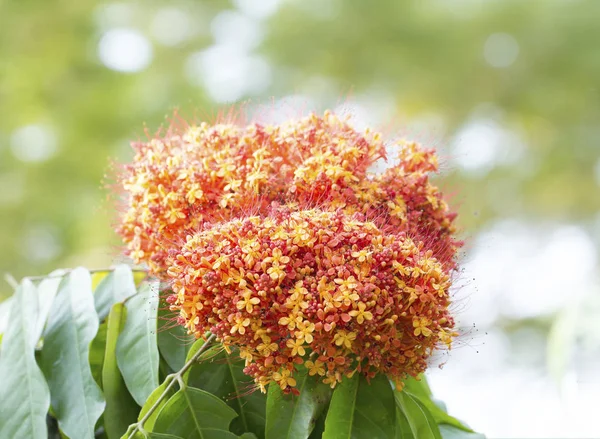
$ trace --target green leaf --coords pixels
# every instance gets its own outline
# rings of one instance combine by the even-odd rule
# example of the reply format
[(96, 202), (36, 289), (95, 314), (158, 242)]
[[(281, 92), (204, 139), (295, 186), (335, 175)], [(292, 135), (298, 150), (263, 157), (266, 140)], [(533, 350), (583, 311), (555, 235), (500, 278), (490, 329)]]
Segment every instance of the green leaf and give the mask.
[(401, 409), (397, 405), (396, 410), (396, 434), (395, 439), (419, 439), (413, 436), (411, 427), (406, 417)]
[(35, 344), (32, 334), (35, 330), (30, 323), (36, 322), (38, 309), (31, 304), (37, 303), (36, 288), (29, 280), (24, 280), (18, 288), (10, 303), (9, 324), (4, 335), (0, 355), (0, 413), (0, 438), (47, 438), (46, 414), (50, 405), (50, 396), (47, 384), (42, 373), (36, 363), (34, 353)]
[(322, 383), (319, 377), (311, 377), (304, 370), (296, 372), (297, 388), (300, 393), (299, 397), (290, 394), (285, 396), (279, 386), (273, 383), (269, 384), (266, 407), (266, 428), (265, 435), (266, 439), (304, 439), (308, 438), (315, 426), (317, 420), (330, 400), (331, 390), (328, 386)]
[(36, 324), (32, 336), (35, 345), (41, 337), (43, 331), (53, 302), (55, 298), (65, 270), (55, 270), (49, 274), (50, 277), (43, 279), (37, 288), (37, 298), (39, 305), (39, 312), (36, 320)]
[(154, 426), (154, 432), (171, 434), (180, 436), (186, 439), (205, 439), (234, 438), (237, 437), (228, 431), (231, 420), (237, 416), (236, 412), (215, 396), (205, 391), (191, 387), (187, 387), (178, 391), (161, 410)]
[(159, 384), (158, 377), (159, 354), (157, 346), (157, 338), (156, 333), (157, 325), (158, 282), (151, 283), (144, 283), (140, 288), (139, 293), (131, 297), (125, 303), (126, 311), (126, 323), (118, 340), (116, 352), (118, 365), (129, 391), (139, 406), (143, 406), (146, 400)]
[(467, 432), (449, 425), (442, 424), (438, 426), (443, 439), (486, 439), (485, 435), (473, 432)]
[(336, 388), (333, 394), (325, 423), (325, 431), (322, 439), (361, 438), (382, 439), (395, 438), (395, 427), (396, 417), (393, 392), (387, 379), (380, 374), (368, 382), (364, 376), (356, 374), (351, 379), (345, 378)]
[[(195, 340), (189, 349), (185, 360), (186, 363), (193, 357), (200, 348), (204, 345), (205, 341), (201, 338)], [(217, 351), (214, 351), (215, 347), (207, 349), (207, 352), (216, 352), (210, 356), (215, 355), (216, 355)], [(206, 352), (202, 354), (200, 358), (206, 358), (207, 354)], [(184, 375), (184, 380), (189, 375), (189, 371)]]
[(547, 341), (547, 360), (546, 365), (551, 376), (559, 387), (563, 381), (564, 376), (568, 366), (572, 360), (572, 351), (575, 339), (577, 336), (577, 325), (579, 318), (579, 311), (576, 304), (572, 304), (563, 308), (554, 320), (549, 331)]
[(107, 323), (106, 321), (100, 324), (96, 335), (90, 345), (89, 358), (89, 362), (93, 378), (100, 388), (103, 389), (102, 374), (106, 347), (107, 327)]
[(418, 398), (406, 392), (394, 391), (394, 395), (398, 409), (404, 414), (414, 437), (420, 439), (442, 439), (439, 429), (432, 415), (429, 411)]
[(151, 439), (184, 439), (180, 437), (182, 436), (177, 436), (169, 434), (151, 433), (150, 432), (148, 437)]
[[(232, 422), (231, 431), (237, 434), (241, 434), (245, 432), (253, 432), (260, 438), (264, 438), (265, 426), (266, 396), (256, 389), (252, 379), (243, 373), (244, 361), (232, 354), (228, 355), (219, 345), (204, 352), (199, 362), (190, 369), (186, 376), (188, 385), (204, 390), (224, 400), (239, 416)], [(196, 342), (193, 348), (194, 352), (204, 344)]]
[(52, 405), (61, 430), (69, 437), (79, 439), (94, 438), (94, 426), (104, 410), (105, 403), (100, 389), (93, 378), (89, 362), (89, 352), (90, 344), (98, 330), (99, 324), (93, 301), (90, 273), (82, 268), (75, 268), (61, 283), (50, 312), (44, 336), (44, 344), (41, 354), (42, 369), (48, 381), (52, 398)]
[[(156, 388), (148, 398), (141, 410), (138, 416), (138, 422), (142, 419), (165, 391), (170, 381), (164, 381), (160, 386)], [(162, 408), (167, 402), (168, 398), (175, 394), (174, 390), (170, 388), (168, 396), (161, 401), (158, 406), (155, 410), (146, 421), (143, 427), (150, 432), (152, 430), (159, 413)]]
[(158, 345), (160, 353), (170, 367), (172, 371), (177, 371), (181, 369), (185, 363), (187, 354), (194, 340), (193, 336), (188, 335), (186, 330), (173, 319), (173, 312), (168, 309), (168, 304), (161, 300), (161, 305), (158, 310)]
[(184, 439), (179, 436), (169, 434), (151, 433), (150, 432), (148, 437), (151, 439)]
[(104, 386), (104, 393), (106, 400), (105, 418), (109, 422), (105, 422), (105, 431), (109, 439), (118, 438), (126, 432), (129, 424), (135, 422), (139, 411), (139, 407), (132, 398), (126, 387), (118, 367), (115, 353), (118, 338), (124, 325), (126, 315), (123, 303), (116, 303), (112, 308), (109, 314), (107, 322), (108, 326), (106, 342), (106, 350), (104, 358), (104, 365), (102, 371), (102, 379)]
[(321, 439), (324, 432), (325, 426), (325, 421), (328, 409), (328, 404), (323, 410), (322, 414), (319, 417), (315, 423), (315, 426), (309, 437), (309, 439)]
[(432, 397), (431, 391), (424, 377), (419, 380), (410, 378), (405, 381), (405, 385), (403, 392), (410, 394), (419, 400), (428, 410), (437, 424), (448, 424), (467, 432), (472, 432), (474, 431), (459, 420), (450, 415), (440, 406), (441, 402), (436, 402)]
[(8, 324), (11, 307), (14, 295), (13, 295), (0, 303), (0, 335), (4, 333)]
[(431, 399), (432, 397), (432, 393), (430, 388), (424, 375), (420, 375), (417, 379), (413, 377), (410, 377), (404, 380), (404, 390), (418, 397), (422, 400)]
[(122, 264), (118, 266), (102, 279), (95, 290), (94, 297), (96, 310), (101, 321), (107, 317), (112, 306), (116, 303), (123, 302), (130, 297), (137, 293), (131, 268), (126, 265)]

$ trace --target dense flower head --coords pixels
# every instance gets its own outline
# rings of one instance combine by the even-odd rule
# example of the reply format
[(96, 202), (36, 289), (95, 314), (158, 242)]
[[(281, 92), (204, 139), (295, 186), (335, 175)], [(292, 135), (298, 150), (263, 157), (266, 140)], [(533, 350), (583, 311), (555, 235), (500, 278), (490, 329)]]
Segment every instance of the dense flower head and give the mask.
[[(135, 263), (147, 263), (152, 274), (171, 283), (173, 294), (167, 298), (172, 310), (178, 312), (179, 322), (198, 338), (211, 330), (227, 349), (236, 348), (246, 363), (245, 371), (262, 391), (268, 383), (275, 382), (286, 392), (295, 392), (295, 372), (300, 365), (333, 387), (343, 378), (358, 372), (370, 377), (382, 372), (400, 384), (403, 378), (423, 372), (434, 349), (452, 344), (454, 322), (448, 310), (451, 280), (461, 242), (455, 239), (454, 213), (450, 212), (437, 187), (430, 182), (430, 174), (437, 171), (437, 155), (415, 143), (400, 141), (388, 146), (378, 133), (368, 130), (361, 133), (329, 111), (279, 125), (200, 124), (169, 130), (164, 136), (133, 144), (136, 153), (133, 163), (127, 166), (120, 182), (124, 190), (126, 207), (118, 229)], [(372, 171), (377, 160), (386, 160), (386, 149), (398, 150), (398, 162), (379, 174)]]
[(293, 388), (295, 365), (304, 364), (311, 375), (319, 375), (333, 387), (344, 377), (359, 371), (371, 377), (380, 372), (399, 382), (408, 374), (416, 375), (426, 369), (426, 360), (439, 343), (450, 344), (453, 334), (453, 321), (448, 312), (450, 277), (440, 262), (405, 233), (385, 234), (372, 222), (337, 211), (305, 210), (294, 213), (285, 208), (277, 208), (266, 218), (255, 216), (212, 225), (188, 238), (183, 248), (170, 259), (168, 273), (172, 277), (174, 294), (169, 300), (180, 312), (180, 322), (199, 337), (209, 328), (227, 347), (235, 345), (246, 362), (246, 373), (253, 376), (260, 388), (274, 380), (287, 392)]
[(405, 230), (434, 253), (441, 262), (451, 268), (459, 244), (452, 236), (454, 214), (449, 211), (438, 190), (429, 180), (429, 173), (437, 171), (437, 160), (433, 151), (421, 149), (416, 143), (400, 142), (396, 145), (399, 151), (398, 164), (379, 174), (368, 172), (378, 159), (386, 159), (386, 148), (380, 134), (371, 131), (359, 132), (332, 113), (326, 112), (322, 117), (312, 114), (300, 120), (274, 126), (265, 126), (255, 123), (243, 128), (232, 123), (211, 125), (204, 123), (177, 130), (169, 130), (165, 136), (133, 144), (136, 153), (133, 163), (127, 166), (120, 182), (126, 194), (126, 206), (118, 230), (127, 245), (127, 253), (136, 263), (145, 262), (157, 276), (165, 277), (167, 252), (180, 246), (187, 234), (195, 232), (204, 222), (212, 223), (254, 214), (264, 217), (273, 203), (292, 205), (304, 209), (343, 210), (346, 214), (361, 213), (384, 230), (394, 231)]

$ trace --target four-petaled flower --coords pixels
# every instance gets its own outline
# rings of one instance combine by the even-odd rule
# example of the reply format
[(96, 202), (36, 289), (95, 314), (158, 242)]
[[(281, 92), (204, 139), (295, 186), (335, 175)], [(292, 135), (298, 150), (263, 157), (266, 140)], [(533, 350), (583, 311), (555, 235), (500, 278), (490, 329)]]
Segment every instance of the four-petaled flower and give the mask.
[(287, 347), (291, 348), (291, 355), (294, 356), (298, 355), (303, 356), (307, 353), (306, 352), (303, 346), (304, 344), (304, 340), (300, 339), (288, 339), (286, 343)]
[(373, 319), (373, 314), (369, 311), (365, 311), (366, 309), (366, 304), (362, 302), (359, 302), (357, 306), (359, 310), (353, 310), (348, 313), (350, 316), (355, 317), (358, 323), (361, 324), (366, 320), (370, 321), (371, 320)]
[(310, 360), (309, 360), (305, 362), (305, 366), (307, 367), (309, 375), (312, 376), (317, 375), (317, 374), (321, 376), (325, 375), (325, 370), (324, 363), (318, 359), (317, 358), (314, 362)]
[(284, 369), (280, 372), (273, 372), (273, 378), (279, 385), (282, 390), (284, 390), (288, 387), (292, 387), (296, 385), (296, 381), (291, 375), (291, 371)]
[(417, 317), (413, 319), (414, 335), (417, 336), (422, 335), (428, 338), (432, 334), (432, 330), (428, 326), (433, 322), (425, 317)]
[(239, 311), (245, 309), (248, 313), (252, 313), (254, 306), (260, 303), (260, 299), (257, 297), (252, 297), (252, 291), (246, 290), (242, 295), (243, 299), (237, 302), (236, 306)]
[(356, 338), (356, 333), (354, 332), (339, 331), (334, 337), (334, 341), (337, 346), (343, 346), (349, 349), (352, 347), (352, 343)]

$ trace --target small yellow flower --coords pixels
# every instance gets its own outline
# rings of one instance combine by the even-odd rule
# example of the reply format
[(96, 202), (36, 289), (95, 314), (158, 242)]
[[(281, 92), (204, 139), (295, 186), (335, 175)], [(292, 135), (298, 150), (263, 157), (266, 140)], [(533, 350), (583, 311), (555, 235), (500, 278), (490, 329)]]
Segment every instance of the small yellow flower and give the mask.
[(172, 209), (166, 212), (165, 212), (164, 216), (168, 221), (171, 224), (175, 223), (178, 219), (181, 219), (186, 218), (186, 214), (177, 209)]
[(301, 322), (297, 324), (297, 329), (298, 329), (295, 333), (296, 338), (303, 341), (307, 343), (312, 343), (314, 339), (312, 333), (315, 329), (315, 325), (316, 324), (312, 323)]
[(327, 376), (323, 381), (324, 384), (329, 384), (332, 389), (335, 388), (338, 383), (341, 382), (342, 377), (340, 373), (339, 372), (335, 372), (335, 373), (336, 374)]
[(364, 249), (360, 251), (355, 251), (351, 253), (352, 257), (356, 258), (359, 262), (363, 263), (371, 260), (372, 252)]
[(291, 355), (293, 356), (300, 355), (298, 356), (303, 356), (307, 353), (306, 352), (303, 346), (304, 345), (304, 341), (299, 339), (294, 340), (292, 339), (288, 339), (286, 343), (286, 346), (292, 349)]
[(262, 343), (257, 346), (257, 348), (258, 352), (265, 357), (269, 357), (272, 353), (276, 352), (279, 346), (275, 343)]
[(294, 330), (299, 323), (302, 322), (302, 318), (299, 316), (290, 316), (286, 317), (283, 317), (279, 319), (278, 323), (283, 326), (287, 326), (289, 330)]
[(348, 332), (341, 330), (339, 332), (335, 334), (334, 339), (335, 344), (338, 346), (342, 346), (342, 345), (347, 348), (350, 349), (352, 345), (352, 343), (356, 338), (356, 333), (352, 332)]
[(236, 322), (232, 327), (230, 331), (231, 334), (235, 334), (237, 332), (242, 335), (245, 334), (246, 329), (245, 328), (250, 325), (250, 319), (248, 318), (242, 319), (239, 317), (234, 321)]
[(248, 313), (252, 313), (254, 306), (260, 303), (260, 299), (256, 297), (252, 297), (252, 293), (250, 290), (246, 290), (243, 294), (243, 300), (238, 301), (236, 305), (237, 309), (240, 310), (245, 309)]
[(432, 330), (427, 327), (433, 322), (425, 317), (416, 317), (413, 319), (414, 335), (417, 336), (422, 335), (428, 338), (432, 334)]
[(296, 386), (296, 380), (291, 376), (291, 372), (284, 368), (281, 372), (277, 372), (273, 373), (273, 378), (279, 385), (282, 390), (285, 390), (288, 386), (292, 387)]
[(358, 310), (353, 310), (348, 313), (350, 316), (355, 317), (358, 323), (361, 324), (365, 321), (363, 320), (367, 320), (369, 321), (373, 319), (373, 314), (369, 311), (365, 311), (366, 307), (366, 303), (360, 302), (358, 304)]
[(324, 363), (317, 359), (315, 362), (310, 361), (310, 360), (305, 362), (305, 365), (308, 370), (309, 375), (312, 376), (317, 375), (317, 374), (321, 376), (325, 375), (325, 370)]

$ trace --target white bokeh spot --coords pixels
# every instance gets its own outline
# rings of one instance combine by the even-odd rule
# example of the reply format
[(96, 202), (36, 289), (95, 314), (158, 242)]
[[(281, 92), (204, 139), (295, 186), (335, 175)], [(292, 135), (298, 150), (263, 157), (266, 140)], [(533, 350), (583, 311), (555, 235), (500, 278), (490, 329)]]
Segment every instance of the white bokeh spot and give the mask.
[(174, 7), (167, 7), (158, 10), (154, 18), (151, 23), (151, 29), (152, 35), (156, 41), (165, 46), (175, 46), (182, 43), (188, 39), (192, 35), (190, 16), (182, 10)]
[(27, 258), (40, 263), (48, 261), (59, 255), (62, 250), (62, 246), (56, 228), (50, 224), (38, 224), (27, 229), (24, 234), (22, 250)]
[(52, 129), (44, 125), (37, 124), (33, 124), (20, 127), (13, 132), (10, 142), (12, 152), (15, 157), (21, 161), (26, 162), (42, 162), (47, 160), (53, 156), (57, 150), (57, 140), (56, 135)]
[(263, 38), (263, 32), (257, 21), (241, 13), (234, 11), (227, 10), (219, 13), (211, 22), (211, 32), (215, 41), (215, 45), (220, 46), (230, 45), (241, 50), (249, 50), (257, 47)]
[(451, 151), (452, 161), (466, 173), (478, 175), (484, 175), (496, 166), (501, 165), (512, 165), (522, 158), (527, 149), (517, 134), (502, 127), (499, 123), (492, 119), (476, 119), (467, 124), (458, 131), (451, 144)]
[(140, 32), (134, 29), (128, 28), (112, 29), (103, 34), (98, 45), (98, 55), (101, 62), (110, 69), (121, 72), (130, 73), (140, 72), (149, 66), (153, 57), (153, 51), (152, 46), (147, 38)]
[(253, 18), (262, 20), (270, 17), (277, 11), (282, 0), (263, 0), (259, 1), (253, 0), (233, 0), (234, 5), (241, 11), (245, 14)]
[(489, 65), (496, 68), (505, 68), (511, 66), (516, 60), (519, 54), (520, 48), (518, 42), (512, 35), (505, 33), (494, 33), (488, 37), (484, 45), (484, 58)]
[(262, 57), (250, 54), (229, 45), (222, 46), (216, 45), (205, 50), (191, 55), (188, 59), (185, 66), (185, 73), (191, 83), (204, 88), (211, 98), (220, 103), (234, 102), (249, 94), (258, 94), (262, 92), (270, 85), (272, 75), (270, 65)]

